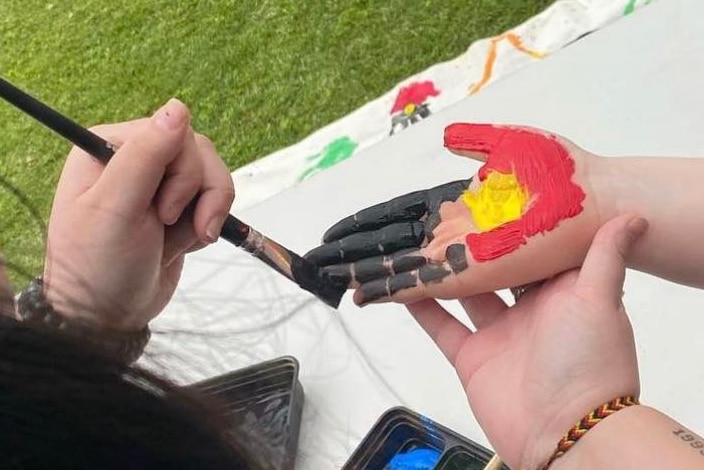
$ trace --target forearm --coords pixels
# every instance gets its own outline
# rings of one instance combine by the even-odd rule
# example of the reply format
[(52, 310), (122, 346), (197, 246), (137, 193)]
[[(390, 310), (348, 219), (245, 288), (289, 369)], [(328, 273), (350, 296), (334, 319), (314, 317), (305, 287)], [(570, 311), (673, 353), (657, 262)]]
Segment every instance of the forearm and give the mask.
[(592, 180), (593, 188), (599, 200), (598, 204), (602, 223), (619, 214), (633, 211), (649, 221), (649, 230), (634, 246), (628, 260), (629, 267), (686, 285), (704, 288), (704, 215), (701, 210), (704, 205), (704, 159), (666, 158), (600, 158), (597, 170)]
[(639, 469), (643, 470), (668, 468), (691, 469), (704, 467), (704, 439), (694, 434), (666, 415), (654, 409), (644, 406), (633, 406), (620, 411), (607, 418), (585, 434), (565, 455), (558, 459), (550, 466), (550, 470), (597, 469)]

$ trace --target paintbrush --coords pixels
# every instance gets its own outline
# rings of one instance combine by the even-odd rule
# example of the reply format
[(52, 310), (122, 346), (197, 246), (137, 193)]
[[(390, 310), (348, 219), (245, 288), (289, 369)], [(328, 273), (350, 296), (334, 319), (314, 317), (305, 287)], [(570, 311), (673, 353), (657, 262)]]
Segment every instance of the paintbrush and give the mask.
[(498, 454), (495, 454), (486, 465), (483, 470), (498, 470), (502, 467), (503, 463)]
[[(228, 215), (221, 232), (220, 237), (248, 252), (323, 301), (334, 308), (337, 308), (347, 288), (347, 283), (343, 280), (329, 276), (317, 267), (292, 251), (266, 237), (232, 215)], [(116, 151), (116, 147), (8, 82), (0, 77), (0, 96), (10, 103), (96, 158), (106, 165)]]

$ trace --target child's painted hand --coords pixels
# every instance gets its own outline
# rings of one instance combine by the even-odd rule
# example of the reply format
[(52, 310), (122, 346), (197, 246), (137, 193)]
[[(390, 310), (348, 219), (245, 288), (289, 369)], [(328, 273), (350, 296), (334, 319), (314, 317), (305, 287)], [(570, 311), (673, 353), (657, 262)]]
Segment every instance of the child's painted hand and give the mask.
[(483, 165), (472, 178), (409, 194), (363, 210), (338, 222), (324, 234), (324, 244), (308, 253), (306, 257), (329, 272), (350, 279), (350, 288), (356, 288), (354, 300), (358, 304), (383, 301), (412, 302), (426, 297), (455, 298), (535, 282), (580, 265), (591, 240), (600, 224), (599, 202), (591, 187), (590, 175), (599, 169), (600, 159), (562, 138), (540, 130), (530, 128), (461, 123), (450, 125), (445, 132), (445, 146), (454, 153), (481, 161)]

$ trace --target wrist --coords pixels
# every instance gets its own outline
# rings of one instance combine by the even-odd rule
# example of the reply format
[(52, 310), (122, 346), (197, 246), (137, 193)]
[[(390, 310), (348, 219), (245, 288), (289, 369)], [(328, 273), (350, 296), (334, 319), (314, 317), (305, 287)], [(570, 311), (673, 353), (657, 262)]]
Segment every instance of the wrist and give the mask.
[(17, 315), (19, 320), (25, 323), (33, 325), (37, 328), (58, 333), (89, 346), (95, 351), (118, 360), (118, 361), (129, 364), (137, 360), (142, 353), (151, 336), (148, 326), (146, 326), (139, 330), (123, 330), (97, 327), (95, 323), (86, 322), (74, 317), (67, 317), (56, 311), (44, 295), (44, 285), (41, 279), (35, 279), (30, 284), (20, 295), (17, 302)]
[[(521, 469), (548, 470), (582, 468), (585, 461), (585, 448), (590, 449), (600, 433), (609, 433), (612, 426), (606, 426), (606, 422), (610, 424), (619, 421), (614, 419), (616, 415), (624, 415), (626, 411), (641, 407), (636, 396), (626, 395), (603, 403), (597, 406), (577, 419), (573, 425), (563, 433), (558, 440), (554, 440), (554, 429), (548, 429), (540, 441), (542, 445), (528, 459), (521, 462)], [(552, 439), (553, 444), (546, 453), (546, 444)], [(588, 449), (586, 456), (592, 455)], [(593, 468), (588, 464), (585, 468)]]
[(635, 468), (642, 469), (685, 468), (701, 468), (704, 440), (671, 418), (656, 409), (647, 406), (639, 405), (626, 408), (605, 419), (584, 435), (570, 451), (551, 465), (548, 470), (611, 469)]
[(117, 302), (113, 302), (90, 291), (85, 281), (73, 280), (65, 281), (69, 277), (55, 272), (51, 273), (45, 269), (42, 285), (43, 295), (52, 308), (64, 318), (90, 326), (94, 328), (116, 331), (134, 332), (143, 330), (148, 324), (143, 315), (137, 315), (133, 312), (124, 311)]
[(622, 410), (606, 419), (590, 430), (575, 444), (573, 448), (551, 464), (548, 470), (573, 470), (587, 468), (603, 468), (597, 465), (601, 459), (600, 454), (610, 454), (607, 446), (620, 444), (615, 442), (619, 433), (626, 429), (645, 412), (647, 412), (647, 408), (641, 405), (635, 405)]
[[(586, 388), (574, 388), (561, 392), (563, 396), (575, 397), (568, 402), (553, 408), (556, 412), (541, 425), (534, 426), (534, 434), (526, 440), (526, 444), (521, 455), (520, 464), (517, 468), (524, 470), (542, 470), (555, 454), (558, 448), (562, 448), (561, 456), (550, 465), (549, 470), (553, 470), (554, 463), (561, 460), (572, 452), (572, 448), (577, 446), (573, 441), (576, 436), (587, 435), (599, 426), (594, 426), (594, 420), (598, 424), (611, 418), (610, 414), (617, 414), (624, 410), (636, 406), (632, 400), (619, 403), (616, 407), (611, 406), (617, 397), (634, 397), (636, 404), (639, 393), (637, 387), (608, 387), (609, 390), (592, 387)], [(578, 436), (576, 442), (582, 441)], [(614, 413), (614, 408), (620, 410)], [(554, 401), (560, 399), (556, 396)], [(569, 452), (563, 451), (570, 448)], [(599, 413), (593, 413), (599, 409)]]
[(618, 168), (618, 158), (594, 156), (590, 167), (589, 182), (590, 188), (594, 198), (594, 202), (598, 219), (598, 227), (602, 226), (610, 220), (628, 210), (628, 206), (623, 204), (624, 201), (623, 192), (628, 190), (624, 186), (624, 175), (621, 169)]

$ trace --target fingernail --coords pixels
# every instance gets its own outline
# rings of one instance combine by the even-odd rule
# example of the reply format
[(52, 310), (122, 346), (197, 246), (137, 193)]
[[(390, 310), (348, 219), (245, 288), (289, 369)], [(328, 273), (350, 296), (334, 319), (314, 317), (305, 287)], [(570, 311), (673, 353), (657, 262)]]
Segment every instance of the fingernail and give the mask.
[(206, 227), (206, 238), (209, 243), (215, 243), (219, 237), (224, 223), (225, 217), (221, 216), (214, 216), (208, 223)]
[(355, 300), (358, 301), (358, 305), (361, 307), (373, 302), (379, 301), (381, 299), (391, 296), (385, 279), (380, 281), (374, 281), (360, 286), (359, 295), (355, 296)]
[(163, 223), (166, 225), (172, 225), (177, 222), (181, 215), (183, 211), (183, 207), (175, 203), (170, 203), (166, 208)]
[(355, 303), (358, 307), (363, 308), (368, 306), (371, 305), (388, 302), (388, 298), (370, 299), (364, 299), (364, 298), (358, 301), (355, 301)]
[(641, 234), (645, 232), (648, 227), (648, 222), (645, 218), (639, 217), (635, 217), (628, 222), (627, 228), (632, 235), (636, 237), (640, 236)]
[(179, 129), (183, 126), (187, 119), (188, 113), (184, 104), (177, 99), (172, 98), (155, 113), (155, 122), (160, 128), (167, 131), (171, 131)]

